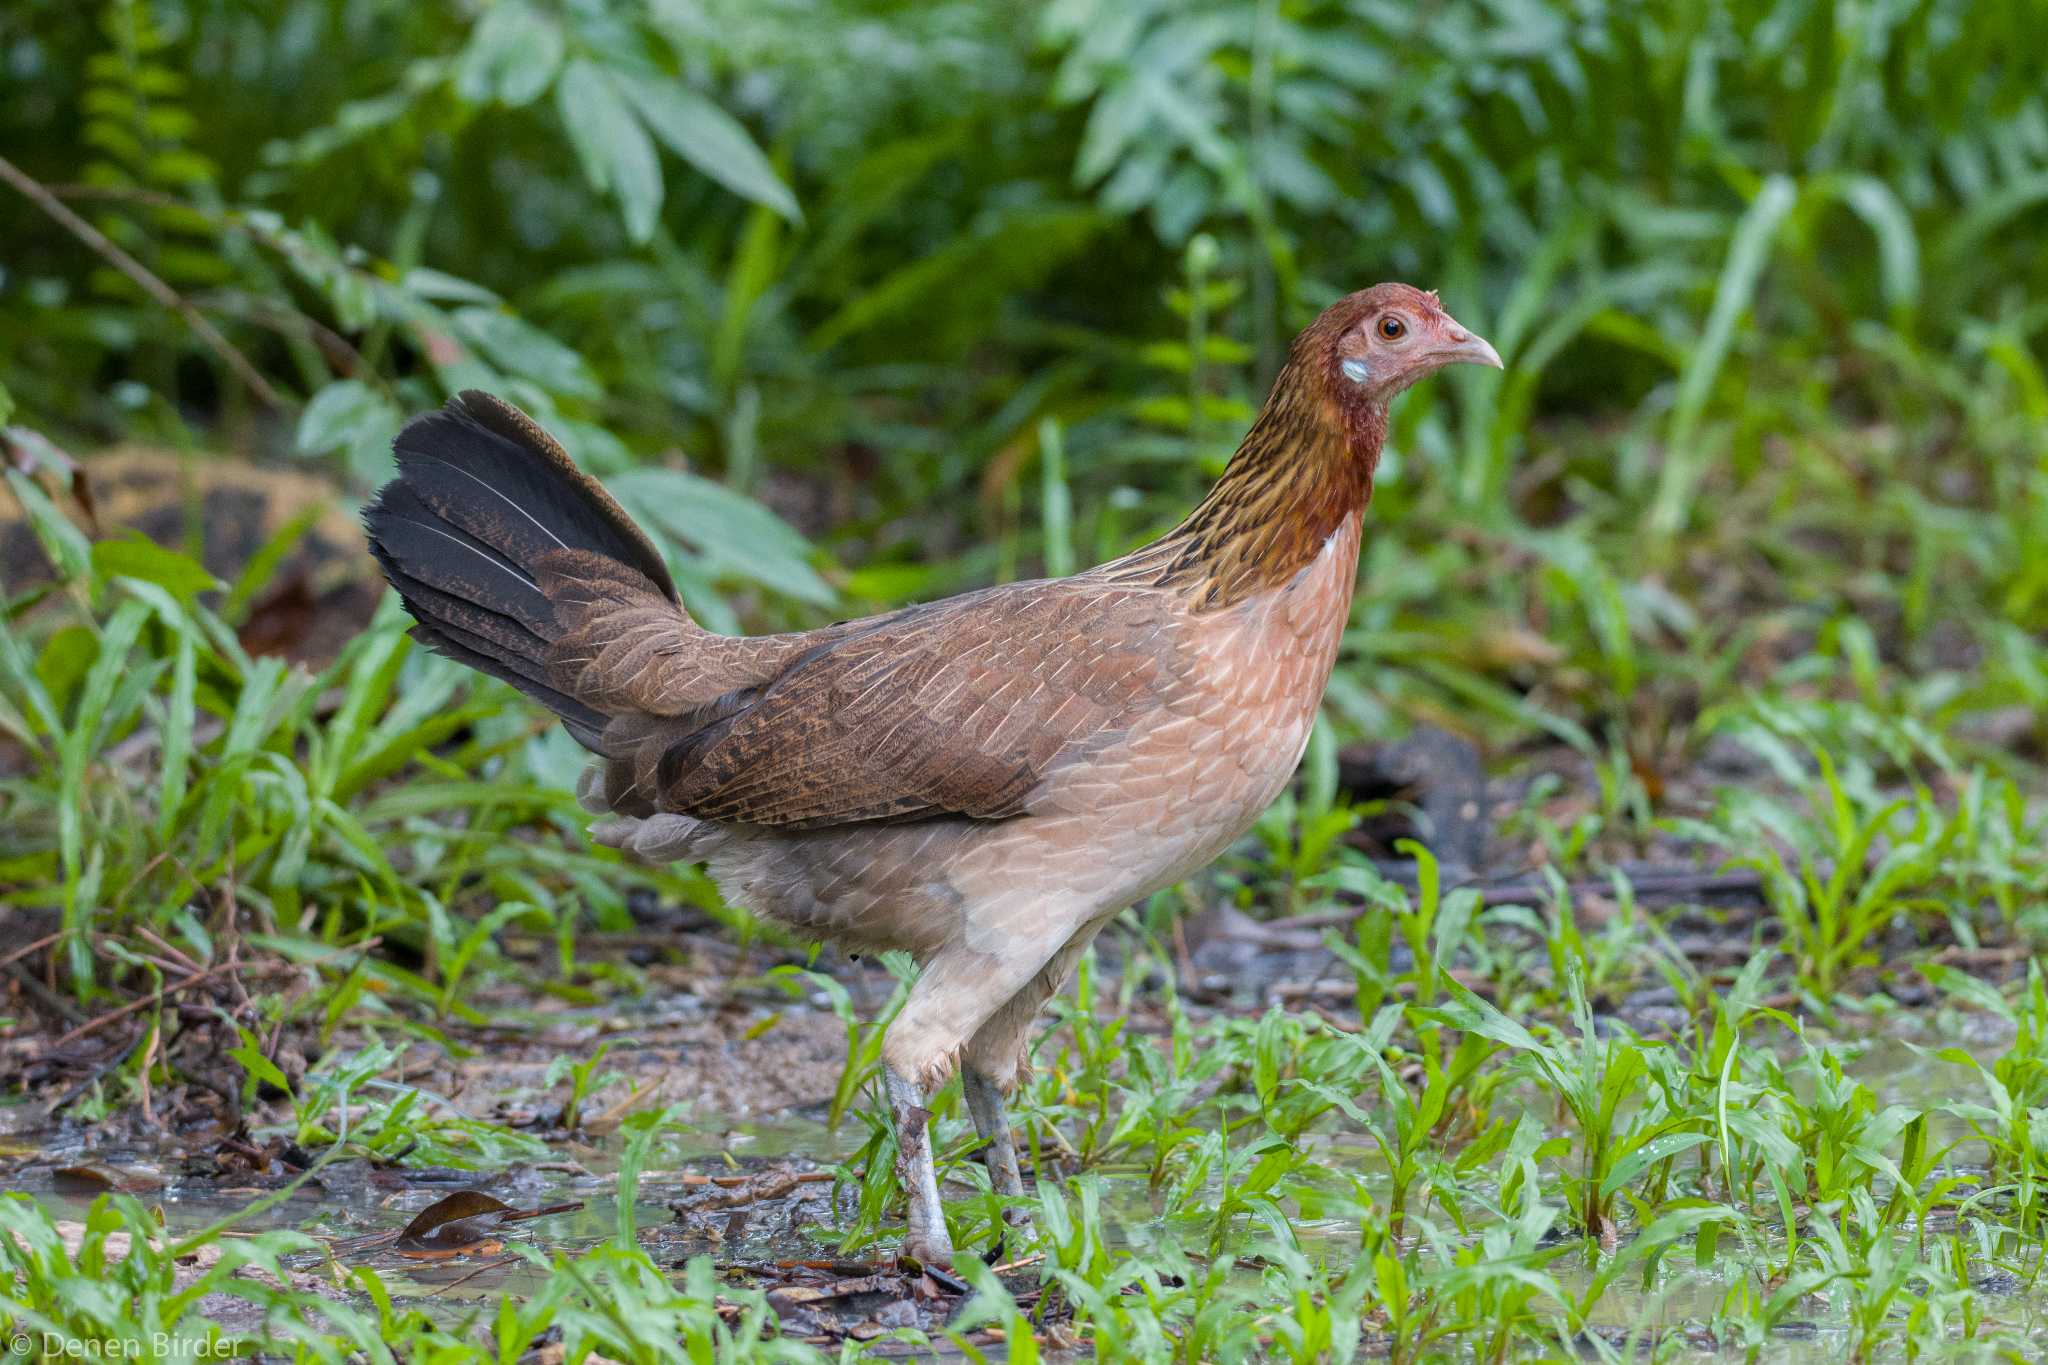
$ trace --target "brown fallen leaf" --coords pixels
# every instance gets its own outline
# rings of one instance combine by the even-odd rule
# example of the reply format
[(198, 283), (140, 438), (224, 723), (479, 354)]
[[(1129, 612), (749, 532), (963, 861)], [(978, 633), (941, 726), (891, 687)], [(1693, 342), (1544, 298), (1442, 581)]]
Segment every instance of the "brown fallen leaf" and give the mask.
[(397, 1245), (402, 1251), (440, 1253), (471, 1250), (487, 1244), (486, 1233), (511, 1223), (582, 1209), (581, 1200), (529, 1210), (518, 1210), (479, 1190), (462, 1190), (449, 1195), (422, 1210), (398, 1236)]
[(119, 1168), (97, 1162), (81, 1162), (54, 1169), (51, 1176), (58, 1189), (70, 1192), (87, 1192), (110, 1191), (132, 1194), (148, 1193), (161, 1189), (163, 1182), (159, 1176), (144, 1170)]

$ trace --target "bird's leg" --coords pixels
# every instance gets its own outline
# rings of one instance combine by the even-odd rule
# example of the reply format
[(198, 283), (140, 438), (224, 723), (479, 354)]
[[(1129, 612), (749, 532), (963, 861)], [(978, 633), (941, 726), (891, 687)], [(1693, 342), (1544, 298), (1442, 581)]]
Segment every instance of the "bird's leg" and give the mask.
[(885, 1068), (886, 1085), (898, 1140), (898, 1174), (908, 1194), (909, 1210), (903, 1253), (923, 1264), (945, 1268), (951, 1265), (953, 1253), (940, 1201), (930, 1135), (928, 1097), (922, 1087), (900, 1075), (893, 1066)]
[[(988, 1143), (986, 1158), (993, 1190), (1008, 1201), (1021, 1200), (1025, 1194), (1005, 1094), (1022, 1080), (1026, 1070), (1023, 1059), (1030, 1032), (1045, 1001), (1063, 987), (1072, 970), (1100, 926), (1100, 921), (1077, 930), (1034, 974), (1019, 983), (1012, 995), (990, 1014), (972, 1036), (962, 1054), (961, 1067), (965, 1095), (979, 1135)], [(1027, 1228), (1031, 1220), (1027, 1209), (1013, 1202), (1004, 1209), (1004, 1220), (1010, 1227)]]
[[(960, 1062), (992, 1083), (979, 1099), (971, 1079), (967, 1089), (984, 1137), (1007, 1131), (1000, 1100), (1002, 1087), (1018, 1075), (1024, 1032), (1049, 990), (1044, 981), (1062, 979), (1072, 960), (1048, 968), (1063, 948), (1046, 945), (1037, 934), (981, 934), (981, 946), (951, 945), (928, 960), (884, 1038), (883, 1054), (902, 1156), (902, 1174), (911, 1198), (905, 1253), (924, 1259), (919, 1247), (951, 1256), (941, 1215), (925, 1120), (927, 1097), (942, 1085)], [(1013, 1175), (1004, 1178), (1021, 1189), (1021, 1180)], [(1016, 1170), (1012, 1145), (1010, 1167)]]
[[(978, 1133), (987, 1144), (986, 1160), (994, 1192), (1006, 1198), (1021, 1198), (1024, 1192), (1012, 1130), (1003, 1093), (995, 1081), (975, 1066), (965, 1065), (962, 1072), (965, 1097)], [(1020, 1217), (1011, 1217), (1010, 1222), (1022, 1221)]]
[[(988, 1075), (970, 1064), (964, 1064), (962, 1070), (963, 1089), (977, 1132), (986, 1141), (985, 1160), (994, 1192), (1007, 1201), (1020, 1200), (1025, 1194), (1005, 1098), (1001, 1089)], [(1003, 1207), (1002, 1216), (1005, 1224), (1014, 1229), (1029, 1226), (1028, 1210), (1011, 1201)], [(1005, 1236), (998, 1236), (992, 1254), (991, 1264), (1005, 1254)]]

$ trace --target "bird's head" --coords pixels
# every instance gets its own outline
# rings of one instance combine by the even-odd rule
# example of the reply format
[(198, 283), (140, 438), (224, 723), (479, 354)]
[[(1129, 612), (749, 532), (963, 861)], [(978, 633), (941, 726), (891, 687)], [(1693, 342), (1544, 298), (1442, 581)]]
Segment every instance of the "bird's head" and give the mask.
[(1346, 408), (1360, 402), (1380, 407), (1421, 378), (1450, 364), (1468, 362), (1500, 368), (1503, 363), (1492, 346), (1445, 313), (1435, 293), (1400, 283), (1385, 283), (1351, 294), (1329, 307), (1303, 337), (1315, 336), (1320, 353), (1307, 358), (1321, 368), (1326, 390)]
[(1285, 583), (1325, 549), (1346, 520), (1360, 515), (1368, 499), (1387, 433), (1390, 400), (1417, 380), (1461, 360), (1502, 367), (1496, 351), (1445, 313), (1436, 295), (1401, 283), (1384, 283), (1347, 296), (1328, 308), (1296, 338), (1264, 406), (1216, 487), (1167, 543), (1185, 547), (1185, 561), (1204, 577), (1204, 604), (1228, 605), (1249, 592)]

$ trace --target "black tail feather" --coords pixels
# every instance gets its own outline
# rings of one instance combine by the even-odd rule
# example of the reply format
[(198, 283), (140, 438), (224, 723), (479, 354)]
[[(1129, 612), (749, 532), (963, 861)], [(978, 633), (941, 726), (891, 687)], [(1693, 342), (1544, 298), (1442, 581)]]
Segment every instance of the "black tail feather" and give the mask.
[(401, 483), (432, 511), (516, 563), (528, 563), (552, 550), (580, 548), (636, 568), (673, 601), (676, 593), (660, 554), (596, 481), (578, 469), (556, 442), (517, 409), (478, 391), (465, 391), (440, 411), (415, 418), (395, 441)]
[(394, 442), (400, 474), (369, 503), (364, 515), (373, 553), (416, 621), (415, 636), (445, 655), (510, 683), (560, 715), (577, 739), (593, 749), (608, 717), (553, 685), (547, 651), (570, 628), (542, 586), (550, 574), (545, 562), (568, 551), (602, 556), (675, 602), (675, 589), (659, 553), (596, 481), (579, 471), (556, 443), (524, 414), (486, 394), (469, 390), (440, 410), (409, 422)]
[(365, 516), (372, 536), (372, 551), (396, 586), (399, 574), (483, 610), (514, 620), (533, 633), (550, 632), (554, 613), (534, 574), (431, 507), (403, 480), (386, 485)]

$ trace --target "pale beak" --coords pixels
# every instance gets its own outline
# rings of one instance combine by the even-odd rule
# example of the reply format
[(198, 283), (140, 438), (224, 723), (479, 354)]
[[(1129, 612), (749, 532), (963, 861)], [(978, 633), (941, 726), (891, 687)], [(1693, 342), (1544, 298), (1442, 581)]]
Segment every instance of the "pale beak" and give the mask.
[(1490, 343), (1460, 326), (1453, 324), (1443, 331), (1445, 342), (1436, 349), (1436, 354), (1445, 363), (1469, 362), (1500, 369), (1504, 368), (1503, 362)]

